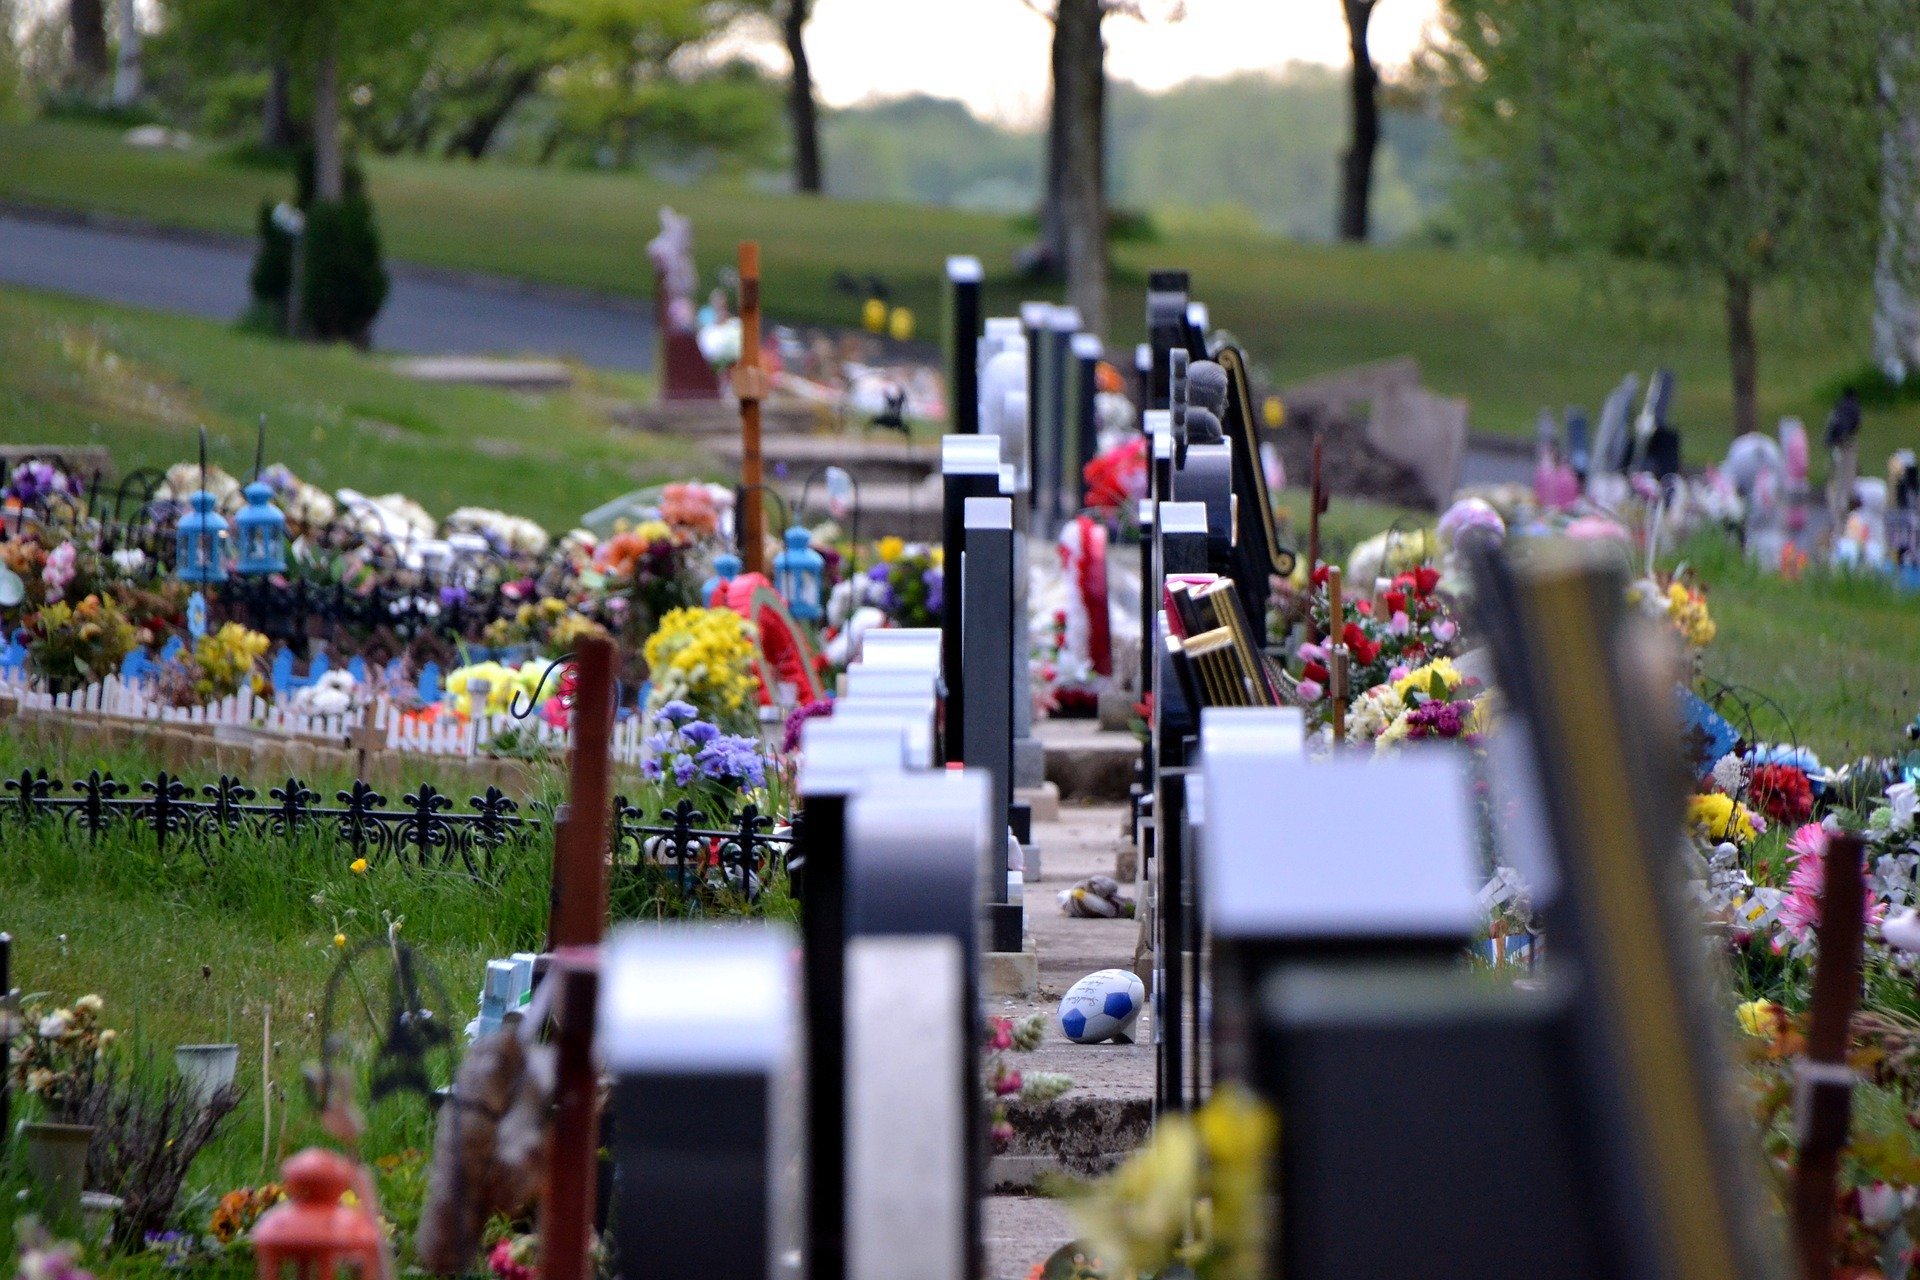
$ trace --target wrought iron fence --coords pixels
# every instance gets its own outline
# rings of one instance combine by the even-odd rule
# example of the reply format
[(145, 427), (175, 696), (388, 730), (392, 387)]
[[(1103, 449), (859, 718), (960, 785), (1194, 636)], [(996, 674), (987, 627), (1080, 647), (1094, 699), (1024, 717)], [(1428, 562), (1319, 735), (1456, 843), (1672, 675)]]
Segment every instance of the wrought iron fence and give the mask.
[[(23, 770), (0, 785), (0, 829), (55, 823), (90, 842), (116, 830), (149, 833), (160, 849), (189, 848), (209, 859), (212, 845), (237, 837), (332, 838), (359, 856), (428, 868), (460, 868), (477, 880), (485, 877), (504, 850), (542, 838), (553, 830), (554, 815), (545, 801), (522, 804), (492, 786), (462, 803), (424, 782), (394, 805), (364, 779), (336, 792), (330, 805), (308, 784), (292, 776), (268, 790), (264, 803), (256, 789), (229, 775), (198, 787), (167, 771), (130, 785), (96, 769), (68, 784), (42, 769)], [(610, 855), (616, 874), (662, 870), (684, 890), (699, 884), (722, 885), (754, 900), (777, 870), (798, 870), (790, 858), (796, 836), (750, 802), (723, 824), (708, 825), (708, 817), (685, 798), (652, 821), (623, 795), (614, 797)]]

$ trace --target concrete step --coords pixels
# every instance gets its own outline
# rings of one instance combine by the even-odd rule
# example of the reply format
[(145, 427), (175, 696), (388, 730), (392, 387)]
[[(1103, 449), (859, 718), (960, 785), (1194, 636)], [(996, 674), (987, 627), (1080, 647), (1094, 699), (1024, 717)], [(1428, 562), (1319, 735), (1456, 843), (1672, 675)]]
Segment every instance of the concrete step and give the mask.
[(1046, 752), (1046, 778), (1057, 785), (1063, 803), (1118, 803), (1126, 801), (1142, 747), (1131, 732), (1101, 729), (1096, 719), (1047, 719), (1036, 724), (1035, 731)]

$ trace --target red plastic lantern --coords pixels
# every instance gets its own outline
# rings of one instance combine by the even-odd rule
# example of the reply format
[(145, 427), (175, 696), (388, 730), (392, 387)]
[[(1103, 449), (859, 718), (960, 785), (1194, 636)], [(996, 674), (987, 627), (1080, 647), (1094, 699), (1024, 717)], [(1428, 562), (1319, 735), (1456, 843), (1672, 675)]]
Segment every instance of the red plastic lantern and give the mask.
[(314, 1148), (295, 1154), (282, 1165), (282, 1182), (289, 1199), (265, 1213), (251, 1232), (260, 1280), (282, 1280), (285, 1264), (291, 1264), (295, 1280), (332, 1280), (348, 1267), (367, 1280), (377, 1280), (382, 1271), (382, 1234), (369, 1204), (343, 1205), (343, 1195), (356, 1184), (356, 1168), (352, 1161), (332, 1151)]

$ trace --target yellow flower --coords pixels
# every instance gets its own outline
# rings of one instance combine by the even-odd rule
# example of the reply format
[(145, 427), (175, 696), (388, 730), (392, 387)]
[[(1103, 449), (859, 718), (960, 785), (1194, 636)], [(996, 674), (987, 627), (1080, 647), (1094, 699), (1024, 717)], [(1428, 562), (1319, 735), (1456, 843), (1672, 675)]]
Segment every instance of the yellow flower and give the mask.
[(662, 520), (650, 520), (642, 523), (634, 530), (635, 536), (645, 543), (650, 545), (657, 542), (670, 540), (673, 536), (671, 528)]
[(1394, 689), (1403, 699), (1412, 691), (1428, 692), (1435, 676), (1439, 676), (1449, 692), (1457, 688), (1463, 678), (1449, 658), (1439, 658), (1412, 671), (1394, 684)]
[(335, 933), (333, 940), (333, 945), (337, 948), (344, 948), (348, 942), (345, 933)]
[(368, 870), (369, 865), (366, 858), (362, 857), (354, 860), (349, 867), (350, 871), (356, 874), (365, 874)]
[(1689, 796), (1687, 815), (1688, 825), (1706, 838), (1715, 842), (1728, 841), (1743, 845), (1759, 834), (1750, 811), (1724, 793)]
[(876, 545), (877, 554), (882, 561), (890, 563), (898, 559), (904, 554), (905, 544), (902, 538), (890, 535), (880, 539)]
[(1783, 1010), (1777, 1003), (1767, 1000), (1755, 1000), (1741, 1003), (1735, 1011), (1740, 1026), (1747, 1035), (1770, 1039), (1775, 1035)]

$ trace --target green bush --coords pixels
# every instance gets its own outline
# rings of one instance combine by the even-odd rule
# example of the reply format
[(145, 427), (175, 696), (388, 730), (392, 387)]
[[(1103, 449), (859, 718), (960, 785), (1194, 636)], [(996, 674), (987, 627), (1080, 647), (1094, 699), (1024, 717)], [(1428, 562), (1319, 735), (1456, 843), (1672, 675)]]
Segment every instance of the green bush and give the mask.
[(262, 200), (257, 217), (258, 250), (249, 277), (249, 286), (253, 304), (244, 323), (250, 328), (257, 326), (271, 332), (284, 333), (287, 300), (291, 284), (293, 261), (293, 239), (273, 222), (274, 202)]
[(371, 202), (359, 194), (336, 202), (315, 202), (308, 207), (303, 256), (300, 306), (305, 334), (319, 340), (345, 340), (364, 347), (370, 343), (372, 327), (391, 286), (383, 261)]

